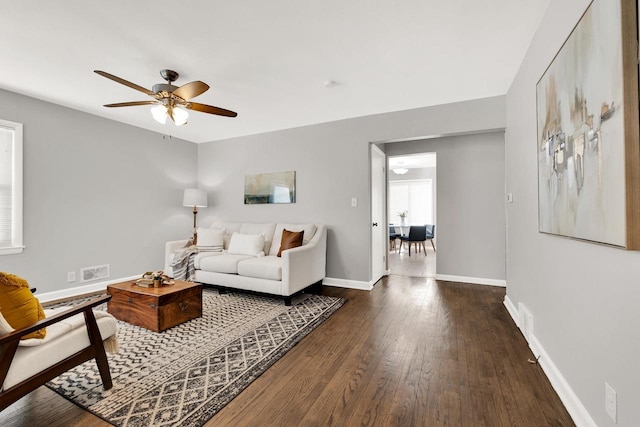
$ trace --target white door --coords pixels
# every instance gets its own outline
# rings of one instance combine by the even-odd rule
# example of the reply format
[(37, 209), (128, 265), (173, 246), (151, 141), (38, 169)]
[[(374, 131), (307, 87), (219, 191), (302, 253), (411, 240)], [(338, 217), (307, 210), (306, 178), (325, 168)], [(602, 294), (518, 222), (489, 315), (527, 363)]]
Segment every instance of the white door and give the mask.
[(386, 182), (385, 165), (385, 155), (379, 148), (372, 144), (371, 147), (371, 246), (371, 278), (372, 284), (376, 282), (385, 274), (386, 268), (387, 243), (388, 237), (388, 230), (385, 218), (385, 186)]

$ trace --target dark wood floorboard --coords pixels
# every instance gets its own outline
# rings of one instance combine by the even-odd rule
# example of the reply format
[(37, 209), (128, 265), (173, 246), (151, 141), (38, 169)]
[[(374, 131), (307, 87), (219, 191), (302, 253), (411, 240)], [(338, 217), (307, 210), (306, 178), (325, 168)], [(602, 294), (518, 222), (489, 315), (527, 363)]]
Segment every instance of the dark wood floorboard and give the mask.
[[(539, 366), (527, 362), (533, 355), (502, 304), (506, 292), (503, 288), (436, 281), (432, 279), (392, 275), (380, 281), (372, 292), (324, 287), (321, 293), (348, 299), (344, 306), (291, 350), (208, 422), (206, 426), (551, 426), (574, 426), (573, 422)], [(105, 426), (105, 422), (69, 402), (48, 389), (42, 387), (0, 413), (0, 426)]]

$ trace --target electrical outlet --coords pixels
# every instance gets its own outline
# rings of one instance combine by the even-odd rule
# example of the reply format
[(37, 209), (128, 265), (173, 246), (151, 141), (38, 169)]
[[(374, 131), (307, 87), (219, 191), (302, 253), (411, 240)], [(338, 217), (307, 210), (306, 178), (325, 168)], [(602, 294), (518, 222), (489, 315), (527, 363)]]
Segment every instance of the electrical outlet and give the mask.
[(351, 206), (353, 207), (357, 207), (358, 203), (358, 201), (356, 197), (353, 197), (351, 200)]
[(513, 203), (513, 194), (511, 193), (507, 193), (507, 202), (512, 203)]
[(67, 273), (67, 281), (68, 283), (75, 282), (76, 280), (76, 272), (74, 271), (72, 271)]
[(605, 411), (616, 424), (617, 422), (617, 393), (609, 384), (605, 382)]

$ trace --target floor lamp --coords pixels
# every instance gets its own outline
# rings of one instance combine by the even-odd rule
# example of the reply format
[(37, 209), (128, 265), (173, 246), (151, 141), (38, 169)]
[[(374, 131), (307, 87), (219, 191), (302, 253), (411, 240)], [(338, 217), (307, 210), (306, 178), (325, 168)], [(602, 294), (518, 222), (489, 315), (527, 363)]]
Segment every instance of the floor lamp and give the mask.
[(189, 188), (184, 190), (183, 206), (188, 207), (193, 207), (193, 244), (196, 245), (197, 243), (197, 207), (207, 207), (207, 194), (204, 190), (192, 188)]

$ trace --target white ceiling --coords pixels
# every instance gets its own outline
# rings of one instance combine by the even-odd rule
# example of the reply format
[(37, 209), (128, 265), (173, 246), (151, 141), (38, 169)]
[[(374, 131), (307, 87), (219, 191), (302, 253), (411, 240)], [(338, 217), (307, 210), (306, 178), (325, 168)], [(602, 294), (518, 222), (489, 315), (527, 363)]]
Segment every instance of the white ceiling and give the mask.
[[(63, 2), (28, 0), (14, 1), (0, 0), (0, 56), (0, 88), (195, 142), (203, 142), (373, 114), (505, 94), (550, 0), (315, 0), (230, 1), (194, 0), (183, 2), (160, 0), (68, 0)], [(194, 100), (238, 112), (237, 119), (192, 112), (187, 126), (161, 125), (152, 120), (148, 107), (104, 108), (101, 104), (151, 99), (143, 94), (92, 73), (98, 68), (150, 89), (153, 84), (163, 82), (158, 71), (166, 67), (181, 74), (177, 85), (200, 79), (212, 88)], [(337, 83), (325, 88), (327, 80)]]
[(421, 153), (423, 154), (418, 154), (398, 156), (392, 156), (388, 157), (389, 169), (401, 168), (410, 169), (421, 168), (436, 167), (436, 153)]

